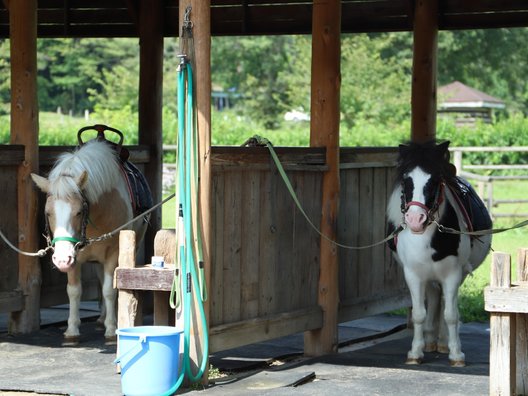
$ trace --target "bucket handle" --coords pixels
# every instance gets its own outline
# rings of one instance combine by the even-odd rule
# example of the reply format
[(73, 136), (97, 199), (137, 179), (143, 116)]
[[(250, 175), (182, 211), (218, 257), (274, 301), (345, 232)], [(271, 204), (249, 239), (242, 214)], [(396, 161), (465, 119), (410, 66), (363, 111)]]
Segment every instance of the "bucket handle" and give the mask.
[(126, 352), (122, 354), (118, 357), (115, 359), (113, 363), (116, 364), (120, 363), (123, 358), (128, 355), (133, 351), (139, 346), (140, 346), (142, 350), (142, 343), (143, 345), (146, 341), (147, 336), (144, 334), (140, 334), (139, 337), (138, 343), (132, 347)]

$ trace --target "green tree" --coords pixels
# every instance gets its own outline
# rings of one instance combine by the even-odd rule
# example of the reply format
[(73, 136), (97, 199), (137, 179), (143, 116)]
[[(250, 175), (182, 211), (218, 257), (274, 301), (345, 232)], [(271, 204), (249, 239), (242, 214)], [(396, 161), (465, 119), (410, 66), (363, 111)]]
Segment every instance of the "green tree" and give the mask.
[[(121, 68), (130, 69), (137, 64), (137, 40), (129, 39), (41, 39), (37, 40), (39, 99), (41, 110), (54, 111), (58, 106), (65, 112), (81, 113), (85, 109), (92, 110), (94, 103), (100, 101), (99, 94), (103, 93), (105, 80), (110, 78), (108, 72), (118, 66)], [(128, 79), (136, 77), (131, 73), (129, 74), (121, 74), (121, 85), (128, 85)]]
[(528, 40), (528, 28), (523, 28), (509, 29), (471, 30), (457, 31), (442, 31), (439, 35), (439, 47), (438, 64), (439, 84), (446, 84), (456, 80), (497, 97), (507, 102), (507, 108), (511, 112), (520, 111), (528, 115), (528, 80), (526, 76), (528, 72), (528, 48), (526, 44)]
[(288, 63), (290, 50), (294, 41), (292, 36), (264, 36), (260, 37), (214, 37), (212, 43), (212, 73), (214, 77), (213, 83), (220, 86), (224, 89), (234, 90), (243, 96), (243, 105), (241, 109), (245, 115), (263, 121), (266, 127), (272, 129), (278, 126), (278, 120), (286, 109), (287, 101), (286, 92), (287, 88), (285, 80), (279, 77), (283, 75), (285, 69), (292, 72), (290, 64)]

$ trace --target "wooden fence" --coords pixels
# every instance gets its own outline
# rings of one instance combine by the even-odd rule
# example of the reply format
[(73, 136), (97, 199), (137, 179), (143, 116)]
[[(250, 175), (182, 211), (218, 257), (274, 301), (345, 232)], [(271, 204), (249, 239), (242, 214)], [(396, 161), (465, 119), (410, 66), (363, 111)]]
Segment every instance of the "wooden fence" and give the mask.
[[(493, 218), (504, 217), (528, 217), (528, 213), (498, 213), (495, 209), (498, 205), (528, 203), (528, 199), (525, 196), (512, 199), (498, 199), (494, 198), (494, 186), (496, 182), (513, 181), (528, 181), (528, 165), (524, 164), (501, 164), (497, 165), (485, 164), (477, 165), (468, 163), (464, 161), (463, 154), (472, 152), (489, 153), (512, 152), (523, 152), (528, 153), (528, 147), (524, 146), (516, 147), (454, 147), (450, 148), (454, 158), (454, 163), (460, 176), (477, 182), (477, 187), (479, 195), (484, 201)], [(520, 175), (483, 175), (476, 172), (489, 171), (510, 171), (517, 170), (526, 171), (526, 174)]]

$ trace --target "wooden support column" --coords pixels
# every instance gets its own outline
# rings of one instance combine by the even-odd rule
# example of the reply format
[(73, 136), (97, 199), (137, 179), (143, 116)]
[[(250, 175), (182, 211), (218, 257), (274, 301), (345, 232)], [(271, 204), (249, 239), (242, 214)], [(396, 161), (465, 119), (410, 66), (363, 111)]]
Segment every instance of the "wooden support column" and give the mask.
[[(205, 281), (208, 288), (210, 284), (211, 266), (211, 215), (211, 110), (211, 19), (210, 0), (180, 0), (179, 7), (180, 34), (185, 11), (188, 5), (192, 7), (190, 18), (193, 24), (193, 30), (195, 57), (194, 83), (196, 96), (197, 120), (199, 140), (198, 157), (200, 177), (199, 194), (199, 219), (202, 231), (203, 255), (205, 270)], [(209, 301), (203, 303), (208, 326), (203, 327), (199, 320), (192, 324), (191, 349), (191, 358), (195, 367), (202, 362), (204, 335), (209, 331)], [(207, 363), (205, 372), (202, 378), (202, 383), (208, 383), (208, 370), (209, 364)], [(200, 317), (196, 308), (195, 309), (194, 318)], [(208, 359), (208, 355), (203, 358)]]
[[(10, 43), (11, 71), (11, 144), (20, 144), (25, 146), (25, 159), (18, 172), (18, 246), (22, 251), (37, 252), (39, 245), (39, 236), (37, 222), (37, 192), (31, 180), (30, 173), (38, 171), (38, 115), (39, 111), (37, 93), (37, 0), (22, 0), (9, 2)], [(19, 284), (25, 296), (25, 310), (11, 313), (8, 330), (12, 333), (27, 333), (40, 329), (40, 297), (41, 275), (40, 263), (38, 258), (18, 255), (19, 271)]]
[[(162, 199), (162, 144), (162, 93), (163, 71), (163, 1), (140, 0), (139, 13), (140, 76), (139, 81), (139, 144), (149, 145), (150, 153), (150, 162), (145, 165), (144, 173), (152, 191), (153, 202), (158, 204)], [(161, 208), (151, 213), (150, 225), (145, 236), (145, 257), (150, 259), (153, 251), (153, 241), (156, 233), (161, 227)]]
[(411, 141), (419, 143), (434, 139), (436, 135), (437, 75), (437, 47), (438, 25), (438, 0), (417, 0), (415, 4), (414, 23), (414, 38), (411, 106), (412, 106)]
[[(323, 177), (321, 232), (332, 240), (336, 240), (337, 230), (337, 219), (339, 204), (339, 133), (340, 86), (341, 82), (340, 69), (340, 54), (341, 0), (329, 0), (313, 2), (312, 54), (311, 103), (310, 147), (326, 147), (326, 162), (328, 170)], [(318, 302), (323, 311), (323, 328), (304, 333), (305, 354), (313, 356), (337, 352), (338, 338), (337, 330), (339, 293), (338, 286), (338, 248), (325, 238), (321, 238), (320, 259), (320, 269), (318, 289)]]

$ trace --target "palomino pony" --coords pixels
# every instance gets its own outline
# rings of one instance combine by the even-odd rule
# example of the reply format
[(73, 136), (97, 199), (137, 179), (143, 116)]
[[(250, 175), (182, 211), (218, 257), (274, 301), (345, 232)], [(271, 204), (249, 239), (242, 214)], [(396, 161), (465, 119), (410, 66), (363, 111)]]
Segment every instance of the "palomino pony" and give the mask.
[[(63, 153), (51, 170), (48, 179), (32, 173), (33, 180), (40, 189), (47, 194), (45, 213), (48, 237), (54, 249), (52, 260), (54, 265), (61, 271), (68, 274), (67, 292), (70, 304), (68, 326), (64, 334), (64, 344), (74, 345), (78, 343), (80, 334), (79, 329), (80, 322), (79, 309), (82, 291), (81, 280), (81, 264), (92, 260), (102, 264), (104, 271), (97, 271), (102, 285), (103, 306), (100, 320), (104, 321), (106, 342), (115, 341), (116, 319), (116, 291), (113, 287), (113, 276), (118, 260), (119, 249), (117, 236), (91, 243), (90, 238), (96, 238), (125, 224), (134, 218), (134, 193), (127, 175), (130, 164), (119, 159), (115, 148), (106, 140), (94, 139), (82, 145), (72, 153)], [(134, 230), (139, 240), (144, 236), (148, 219), (140, 218), (127, 227)], [(151, 202), (150, 190), (147, 191)]]
[(465, 356), (461, 350), (459, 331), (458, 290), (467, 275), (480, 265), (490, 251), (491, 235), (473, 237), (464, 232), (491, 229), (491, 219), (483, 203), (468, 183), (456, 176), (456, 169), (449, 162), (448, 142), (436, 145), (433, 141), (425, 144), (400, 145), (397, 182), (388, 203), (387, 213), (390, 233), (400, 226), (404, 229), (389, 243), (398, 262), (403, 266), (404, 274), (412, 298), (412, 317), (414, 332), (411, 350), (407, 353), (407, 364), (420, 364), (425, 352), (436, 351), (449, 354), (451, 366), (465, 366)]

